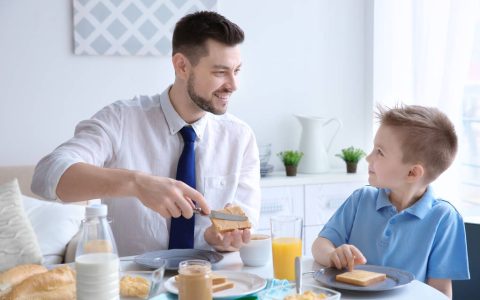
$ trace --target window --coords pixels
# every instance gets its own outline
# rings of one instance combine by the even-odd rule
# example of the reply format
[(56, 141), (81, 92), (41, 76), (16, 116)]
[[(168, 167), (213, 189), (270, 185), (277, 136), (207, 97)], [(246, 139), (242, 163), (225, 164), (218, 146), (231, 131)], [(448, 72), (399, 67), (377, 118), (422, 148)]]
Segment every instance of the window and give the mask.
[(476, 26), (475, 37), (473, 45), (473, 50), (471, 62), (469, 70), (467, 82), (464, 89), (463, 106), (462, 113), (464, 144), (460, 147), (462, 199), (471, 202), (480, 204), (480, 21)]

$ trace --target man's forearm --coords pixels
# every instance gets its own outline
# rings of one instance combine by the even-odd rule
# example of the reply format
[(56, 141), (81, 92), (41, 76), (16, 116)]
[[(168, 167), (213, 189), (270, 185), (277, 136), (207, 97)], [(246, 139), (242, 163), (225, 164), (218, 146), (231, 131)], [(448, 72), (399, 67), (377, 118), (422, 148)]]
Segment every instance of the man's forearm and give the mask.
[(113, 169), (103, 168), (83, 163), (76, 163), (67, 169), (61, 177), (56, 188), (56, 193), (60, 200), (67, 202), (82, 201), (99, 198), (135, 196), (135, 172), (123, 169)]

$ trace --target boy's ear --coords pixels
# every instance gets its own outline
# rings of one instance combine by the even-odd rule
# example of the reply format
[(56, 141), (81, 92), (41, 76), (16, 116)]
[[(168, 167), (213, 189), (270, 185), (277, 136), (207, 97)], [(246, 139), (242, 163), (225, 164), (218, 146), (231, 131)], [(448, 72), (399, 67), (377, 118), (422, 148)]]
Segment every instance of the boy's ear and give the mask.
[(184, 55), (180, 53), (176, 53), (172, 58), (172, 62), (175, 72), (176, 76), (183, 80), (187, 80), (188, 78), (189, 70), (191, 66), (189, 61), (187, 57)]
[(414, 164), (410, 169), (408, 174), (407, 179), (410, 182), (414, 182), (419, 180), (424, 177), (425, 171), (425, 170), (422, 165), (418, 164)]

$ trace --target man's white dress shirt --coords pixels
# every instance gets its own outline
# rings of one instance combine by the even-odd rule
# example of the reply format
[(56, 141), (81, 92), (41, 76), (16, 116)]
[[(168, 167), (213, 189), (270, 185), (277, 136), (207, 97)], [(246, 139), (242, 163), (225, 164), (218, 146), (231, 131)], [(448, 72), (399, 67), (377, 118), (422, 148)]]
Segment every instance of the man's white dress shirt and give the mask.
[[(131, 100), (119, 101), (105, 107), (88, 120), (84, 120), (77, 125), (74, 137), (57, 148), (38, 163), (32, 182), (32, 191), (47, 199), (57, 199), (56, 190), (60, 178), (68, 167), (76, 163), (83, 162), (106, 168), (118, 168), (137, 170), (158, 176), (175, 178), (178, 160), (183, 148), (183, 140), (178, 130), (187, 125), (174, 109), (170, 101), (167, 88), (161, 95), (137, 97)], [(204, 195), (211, 209), (221, 209), (228, 203), (240, 205), (249, 217), (254, 226), (258, 223), (260, 206), (259, 167), (258, 150), (253, 132), (246, 124), (228, 113), (219, 116), (208, 113), (192, 125), (197, 136), (195, 145), (196, 181), (198, 191)], [(101, 199), (107, 206), (112, 228), (120, 256), (140, 254), (144, 252), (168, 248), (170, 220), (144, 206), (137, 198), (119, 198)], [(196, 215), (195, 222), (195, 248), (210, 249), (203, 236), (204, 230), (212, 224), (207, 217)]]

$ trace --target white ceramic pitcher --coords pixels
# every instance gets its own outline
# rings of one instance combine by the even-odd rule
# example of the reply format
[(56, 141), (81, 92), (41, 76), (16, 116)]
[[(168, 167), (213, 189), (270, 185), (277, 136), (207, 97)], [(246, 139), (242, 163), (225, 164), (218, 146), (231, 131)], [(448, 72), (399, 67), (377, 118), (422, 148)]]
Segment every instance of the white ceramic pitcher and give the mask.
[[(327, 172), (330, 170), (328, 152), (333, 140), (338, 133), (342, 126), (342, 122), (337, 118), (329, 118), (312, 116), (294, 115), (298, 120), (302, 126), (302, 134), (301, 134), (299, 150), (305, 153), (299, 165), (299, 173), (320, 173)], [(333, 134), (327, 134), (325, 128), (330, 124), (336, 124)]]

